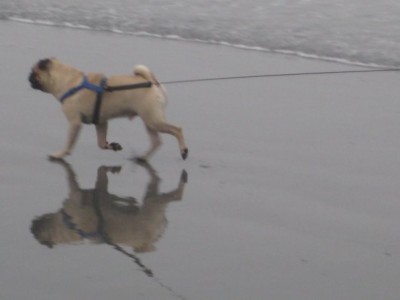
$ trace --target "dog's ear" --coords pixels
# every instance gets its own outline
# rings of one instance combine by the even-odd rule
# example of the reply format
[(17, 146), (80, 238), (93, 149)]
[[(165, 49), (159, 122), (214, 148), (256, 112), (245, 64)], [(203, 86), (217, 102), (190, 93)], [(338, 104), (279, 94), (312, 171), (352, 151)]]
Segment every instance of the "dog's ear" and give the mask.
[(38, 64), (38, 68), (43, 71), (47, 70), (51, 62), (51, 60), (49, 59), (43, 59), (39, 61)]

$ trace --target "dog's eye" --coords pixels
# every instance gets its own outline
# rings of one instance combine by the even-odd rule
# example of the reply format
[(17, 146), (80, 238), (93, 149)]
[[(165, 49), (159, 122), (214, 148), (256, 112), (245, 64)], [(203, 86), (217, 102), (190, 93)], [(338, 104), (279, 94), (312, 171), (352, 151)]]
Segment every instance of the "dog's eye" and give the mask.
[(42, 59), (44, 60), (40, 60), (38, 64), (38, 68), (41, 70), (46, 70), (50, 61), (50, 59)]

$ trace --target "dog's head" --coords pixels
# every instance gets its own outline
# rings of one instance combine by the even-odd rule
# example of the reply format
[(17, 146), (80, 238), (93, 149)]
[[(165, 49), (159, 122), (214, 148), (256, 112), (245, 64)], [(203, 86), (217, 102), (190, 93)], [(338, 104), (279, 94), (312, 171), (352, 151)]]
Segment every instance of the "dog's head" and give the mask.
[(54, 59), (44, 59), (40, 60), (32, 67), (31, 72), (28, 78), (32, 88), (40, 90), (44, 92), (50, 92), (52, 80), (51, 79), (51, 73), (54, 62)]
[(52, 248), (57, 245), (62, 244), (69, 244), (79, 242), (83, 239), (79, 234), (77, 230), (72, 229), (68, 227), (65, 221), (61, 212), (55, 213), (49, 213), (36, 218), (32, 221), (31, 226), (31, 232), (36, 240), (41, 244), (46, 246)]
[(52, 220), (54, 219), (52, 214), (48, 214), (36, 219), (32, 221), (31, 230), (32, 233), (36, 239), (39, 243), (47, 246), (52, 249), (54, 245), (54, 241), (52, 237), (51, 230), (49, 230), (53, 222)]

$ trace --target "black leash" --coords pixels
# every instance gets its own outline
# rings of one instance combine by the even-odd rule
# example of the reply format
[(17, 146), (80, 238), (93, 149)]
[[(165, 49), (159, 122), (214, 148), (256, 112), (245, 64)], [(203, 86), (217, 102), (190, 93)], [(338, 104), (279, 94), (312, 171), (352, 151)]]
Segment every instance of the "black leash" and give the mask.
[(204, 78), (183, 80), (169, 81), (162, 82), (160, 83), (166, 85), (171, 84), (191, 83), (200, 82), (213, 81), (228, 80), (243, 79), (258, 78), (279, 77), (300, 76), (323, 75), (341, 74), (360, 73), (384, 72), (395, 72), (400, 71), (400, 68), (388, 68), (384, 69), (378, 69), (356, 70), (330, 71), (310, 72), (288, 73), (267, 74), (255, 75), (234, 76), (224, 77)]
[[(259, 78), (278, 77), (301, 76), (324, 75), (342, 74), (361, 73), (386, 72), (396, 72), (400, 71), (400, 68), (388, 68), (384, 69), (377, 69), (355, 70), (329, 71), (311, 72), (285, 73), (268, 74), (254, 75), (234, 76), (222, 77), (204, 78), (181, 80), (167, 81), (160, 83), (166, 85), (173, 84), (194, 83), (198, 82), (217, 81), (227, 80), (244, 79)], [(103, 78), (98, 86), (93, 85), (85, 81), (79, 86), (70, 90), (66, 94), (61, 97), (61, 101), (77, 92), (82, 88), (87, 88), (96, 92), (96, 100), (93, 113), (92, 123), (98, 125), (103, 94), (105, 92), (111, 92), (134, 89), (149, 88), (154, 84), (151, 82), (143, 82), (134, 84), (115, 86), (107, 86), (107, 79)]]
[(119, 252), (132, 259), (133, 261), (147, 277), (151, 278), (163, 288), (169, 291), (175, 298), (183, 300), (187, 300), (188, 299), (181, 295), (176, 292), (170, 287), (166, 285), (158, 278), (154, 275), (153, 271), (144, 264), (140, 259), (140, 258), (133, 253), (129, 253), (120, 246), (112, 241), (112, 240), (107, 233), (105, 229), (105, 221), (99, 204), (99, 200), (96, 194), (96, 189), (94, 192), (93, 204), (94, 210), (98, 219), (98, 230), (102, 238), (103, 242), (109, 245)]

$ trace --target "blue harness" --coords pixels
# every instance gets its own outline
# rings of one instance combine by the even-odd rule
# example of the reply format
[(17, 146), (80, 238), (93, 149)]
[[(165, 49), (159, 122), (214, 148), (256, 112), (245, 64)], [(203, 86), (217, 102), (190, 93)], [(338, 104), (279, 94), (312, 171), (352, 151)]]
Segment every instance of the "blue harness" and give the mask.
[(65, 99), (73, 95), (82, 89), (87, 89), (96, 92), (97, 94), (105, 92), (104, 91), (104, 86), (106, 82), (106, 78), (103, 78), (99, 86), (93, 84), (89, 82), (87, 77), (85, 74), (83, 80), (81, 84), (69, 90), (60, 98), (60, 102), (63, 103)]
[(104, 76), (100, 81), (100, 85), (96, 85), (89, 82), (87, 77), (88, 76), (84, 75), (82, 83), (79, 85), (70, 89), (60, 97), (60, 102), (63, 103), (68, 98), (72, 96), (78, 92), (83, 89), (87, 89), (96, 93), (96, 100), (93, 112), (92, 124), (98, 124), (103, 93), (106, 92), (111, 92), (125, 90), (130, 89), (149, 88), (152, 86), (152, 82), (149, 81), (135, 84), (118, 86), (107, 86), (107, 80)]
[(77, 227), (77, 226), (73, 221), (71, 216), (67, 214), (65, 210), (63, 209), (61, 210), (62, 220), (64, 224), (65, 224), (67, 228), (76, 232), (83, 239), (96, 239), (100, 241), (103, 241), (103, 237), (99, 224), (96, 230), (97, 231), (90, 232), (86, 232)]

